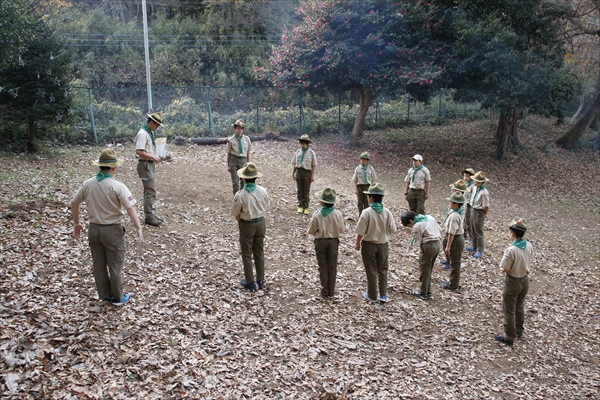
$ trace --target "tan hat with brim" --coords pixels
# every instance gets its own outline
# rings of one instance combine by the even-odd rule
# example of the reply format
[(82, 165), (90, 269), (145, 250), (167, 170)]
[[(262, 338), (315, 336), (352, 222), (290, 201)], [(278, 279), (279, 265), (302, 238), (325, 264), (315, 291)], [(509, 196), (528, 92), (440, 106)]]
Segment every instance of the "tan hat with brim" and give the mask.
[(524, 219), (520, 218), (515, 218), (517, 219), (513, 220), (510, 226), (510, 228), (511, 228), (524, 232), (526, 232), (527, 228), (527, 225)]
[(297, 139), (301, 142), (313, 143), (312, 142), (308, 135), (307, 134), (303, 134), (300, 138)]
[(163, 126), (162, 121), (162, 112), (158, 112), (151, 114), (147, 114), (149, 118), (153, 120), (155, 122), (160, 126)]
[(238, 119), (238, 121), (237, 119), (233, 125), (232, 123), (232, 127), (241, 126), (239, 127), (245, 128), (245, 125), (243, 119)]
[(325, 188), (325, 189), (316, 193), (315, 192), (315, 197), (320, 201), (327, 204), (338, 204), (340, 201), (334, 189), (330, 188)]
[(365, 194), (378, 195), (384, 196), (384, 189), (382, 184), (378, 183), (374, 183), (370, 185), (368, 191), (364, 191), (363, 193)]
[(474, 175), (472, 176), (472, 180), (476, 181), (477, 182), (489, 182), (489, 179), (486, 178), (484, 173), (483, 171), (479, 171)]
[(369, 152), (366, 151), (364, 152), (360, 155), (360, 159), (365, 159), (370, 160), (371, 157)]
[(467, 185), (465, 181), (461, 179), (448, 186), (451, 188), (458, 191), (465, 192), (467, 189)]
[(93, 164), (101, 167), (105, 167), (116, 168), (120, 166), (124, 163), (124, 160), (117, 157), (116, 152), (112, 149), (108, 148), (108, 149), (103, 150), (98, 160), (94, 161)]
[(466, 168), (461, 171), (461, 173), (465, 174), (466, 173), (472, 176), (476, 174), (475, 173), (474, 169), (470, 168)]
[(450, 198), (446, 198), (446, 200), (450, 201), (455, 203), (464, 204), (466, 200), (462, 192), (454, 192), (451, 196)]
[(243, 168), (239, 169), (238, 168), (237, 175), (241, 178), (248, 179), (252, 179), (262, 177), (262, 174), (258, 172), (257, 168), (256, 167), (252, 162), (249, 162), (245, 164)]

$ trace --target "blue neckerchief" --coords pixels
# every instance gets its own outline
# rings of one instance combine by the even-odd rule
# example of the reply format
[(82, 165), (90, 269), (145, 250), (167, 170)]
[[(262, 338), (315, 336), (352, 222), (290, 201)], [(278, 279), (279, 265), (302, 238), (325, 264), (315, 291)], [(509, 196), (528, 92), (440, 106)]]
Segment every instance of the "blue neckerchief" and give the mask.
[(371, 183), (368, 180), (368, 173), (369, 163), (366, 164), (368, 165), (364, 166), (361, 163), (361, 166), (363, 170), (363, 178), (365, 183)]
[(247, 183), (244, 185), (244, 189), (251, 193), (256, 189), (256, 184), (254, 183)]
[(518, 239), (520, 240), (516, 240), (511, 243), (512, 246), (515, 246), (523, 250), (527, 249), (526, 248), (527, 243), (526, 240), (522, 239)]
[(322, 216), (325, 217), (326, 217), (334, 211), (336, 209), (332, 206), (333, 207), (327, 207), (323, 206), (320, 211)]
[(99, 182), (105, 179), (109, 178), (113, 178), (112, 175), (109, 174), (105, 172), (101, 171), (96, 175), (96, 178), (98, 182)]
[(411, 178), (411, 181), (414, 182), (415, 176), (417, 171), (418, 171), (424, 168), (424, 166), (422, 163), (418, 168), (412, 167), (413, 172), (414, 171)]
[(418, 214), (415, 219), (414, 222), (414, 224), (422, 222), (428, 222), (428, 217), (426, 215)]
[(152, 143), (154, 147), (156, 147), (155, 138), (154, 132), (145, 124), (142, 127), (142, 129), (149, 133), (149, 134), (151, 137)]
[(369, 207), (370, 207), (376, 211), (377, 212), (381, 214), (383, 213), (384, 207), (382, 203), (369, 203)]
[(305, 153), (309, 150), (309, 146), (308, 145), (306, 149), (302, 149), (302, 154), (300, 166), (302, 166), (304, 161)]
[(234, 135), (238, 142), (238, 148), (240, 156), (242, 153), (243, 155), (243, 134), (242, 136), (238, 138), (236, 134)]

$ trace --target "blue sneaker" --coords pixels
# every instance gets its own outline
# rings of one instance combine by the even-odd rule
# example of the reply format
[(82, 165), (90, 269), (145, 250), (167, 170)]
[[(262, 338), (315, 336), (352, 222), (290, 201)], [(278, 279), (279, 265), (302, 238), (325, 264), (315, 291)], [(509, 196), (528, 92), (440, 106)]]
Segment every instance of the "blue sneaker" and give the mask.
[(112, 304), (116, 306), (121, 306), (127, 303), (130, 299), (131, 294), (124, 294), (122, 298), (119, 300), (113, 297), (112, 300)]
[(446, 270), (450, 270), (451, 268), (451, 267), (450, 263), (446, 263), (445, 265), (444, 263), (443, 269)]
[(479, 259), (481, 258), (483, 254), (481, 253), (483, 252), (477, 251), (476, 251), (473, 256), (474, 258)]
[(263, 281), (259, 281), (258, 284), (258, 289), (260, 290), (264, 290), (265, 288), (265, 282)]
[(363, 294), (365, 298), (373, 302), (376, 302), (377, 300), (377, 298), (371, 299), (370, 297), (369, 299), (368, 292), (364, 292)]
[(446, 259), (441, 259), (440, 262), (440, 264), (444, 265), (448, 264), (448, 265), (450, 264), (449, 261), (445, 260)]
[(240, 282), (243, 287), (248, 290), (253, 292), (257, 290), (257, 286), (255, 282), (254, 281), (248, 284), (247, 284), (245, 279), (243, 277)]
[(470, 246), (465, 248), (466, 251), (471, 251), (469, 252), (474, 251), (475, 251), (474, 247)]
[(381, 303), (385, 303), (389, 300), (387, 300), (387, 296), (380, 296), (379, 299)]

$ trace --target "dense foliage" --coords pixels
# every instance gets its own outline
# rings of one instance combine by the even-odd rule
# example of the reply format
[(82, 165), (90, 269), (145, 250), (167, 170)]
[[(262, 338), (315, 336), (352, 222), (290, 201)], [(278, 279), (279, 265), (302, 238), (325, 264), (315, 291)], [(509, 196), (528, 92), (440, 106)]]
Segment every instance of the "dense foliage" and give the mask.
[(0, 67), (14, 61), (17, 61), (22, 52), (25, 50), (26, 44), (34, 37), (34, 17), (26, 3), (20, 0), (2, 0), (0, 3)]

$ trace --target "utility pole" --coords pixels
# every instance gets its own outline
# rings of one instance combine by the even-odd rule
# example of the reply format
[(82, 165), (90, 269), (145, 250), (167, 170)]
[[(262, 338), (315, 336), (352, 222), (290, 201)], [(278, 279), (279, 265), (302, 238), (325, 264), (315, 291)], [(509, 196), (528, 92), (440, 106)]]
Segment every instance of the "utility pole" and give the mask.
[(147, 84), (148, 108), (148, 112), (150, 115), (153, 111), (152, 93), (151, 84), (151, 77), (150, 64), (149, 49), (148, 30), (147, 17), (146, 4), (146, 0), (142, 0), (143, 19), (143, 23), (145, 55), (146, 76)]

